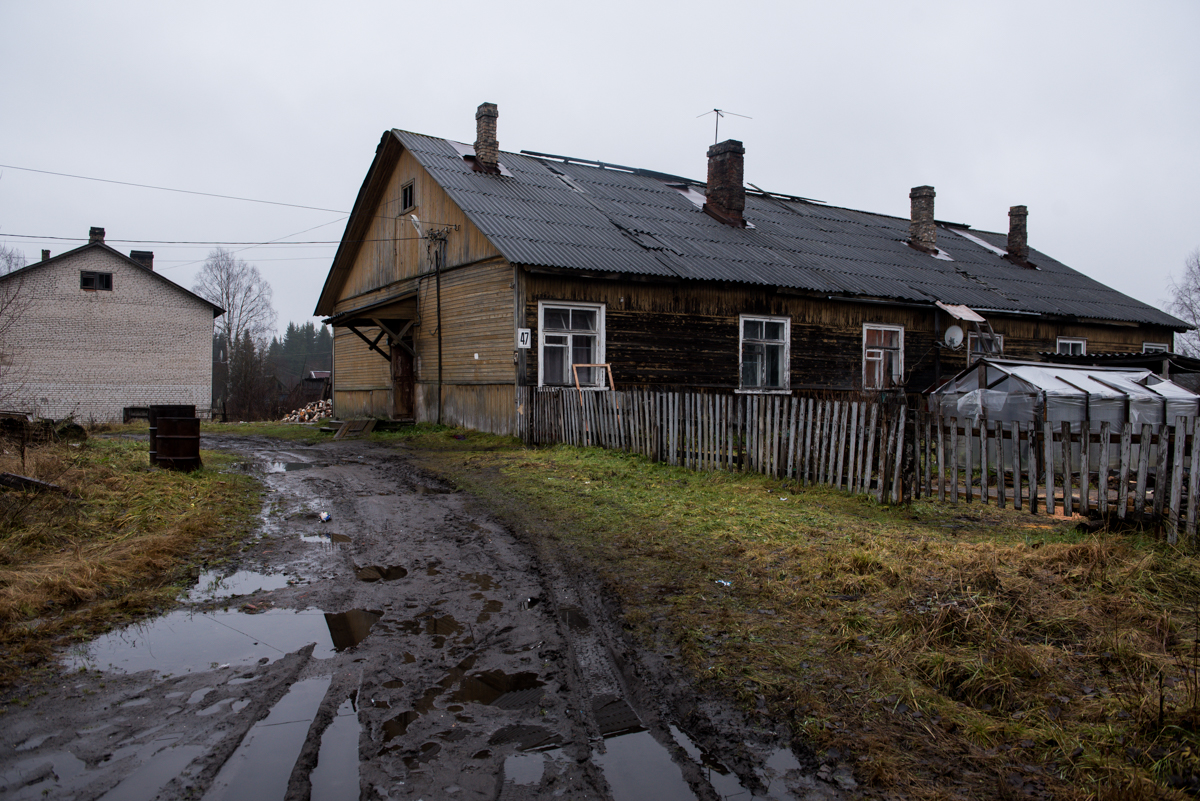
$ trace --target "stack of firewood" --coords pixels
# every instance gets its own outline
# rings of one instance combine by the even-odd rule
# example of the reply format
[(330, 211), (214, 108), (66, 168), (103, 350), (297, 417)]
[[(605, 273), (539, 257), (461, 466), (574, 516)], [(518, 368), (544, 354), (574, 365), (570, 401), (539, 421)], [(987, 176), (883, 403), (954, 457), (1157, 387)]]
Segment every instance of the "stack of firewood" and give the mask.
[(328, 400), (319, 400), (311, 403), (286, 415), (281, 422), (292, 423), (307, 423), (331, 417), (332, 413), (332, 403)]

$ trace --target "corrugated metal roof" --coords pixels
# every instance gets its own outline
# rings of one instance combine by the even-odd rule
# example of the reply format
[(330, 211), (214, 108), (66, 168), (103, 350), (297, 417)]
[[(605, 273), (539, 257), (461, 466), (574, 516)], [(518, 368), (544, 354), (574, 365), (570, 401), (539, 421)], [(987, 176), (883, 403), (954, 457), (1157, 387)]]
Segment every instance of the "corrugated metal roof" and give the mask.
[[(1145, 323), (1183, 329), (1187, 325), (1171, 315), (1109, 288), (1031, 248), (1029, 259), (1038, 269), (1017, 266), (971, 238), (955, 235), (955, 227), (939, 225), (939, 244), (953, 261), (934, 258), (907, 246), (909, 220), (801, 201), (748, 193), (744, 216), (754, 227), (739, 229), (717, 222), (661, 177), (502, 152), (499, 160), (512, 176), (475, 172), (456, 146), (446, 140), (400, 131), (392, 132), (509, 262), (534, 266), (744, 283), (810, 291), (930, 303), (936, 300), (969, 307)], [(1003, 251), (1006, 235), (970, 230), (970, 235)]]

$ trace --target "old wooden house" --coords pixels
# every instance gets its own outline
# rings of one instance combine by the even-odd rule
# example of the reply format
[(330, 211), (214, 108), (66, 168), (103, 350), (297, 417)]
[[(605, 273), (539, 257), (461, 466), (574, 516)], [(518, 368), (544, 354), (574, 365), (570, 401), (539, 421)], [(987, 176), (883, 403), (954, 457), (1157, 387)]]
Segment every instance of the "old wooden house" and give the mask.
[(1169, 349), (1185, 322), (1099, 283), (1028, 245), (1025, 206), (1011, 207), (1009, 231), (993, 233), (935, 219), (933, 187), (911, 190), (911, 220), (859, 211), (743, 186), (743, 144), (730, 140), (710, 147), (706, 183), (647, 170), (538, 153), (499, 151), (496, 106), (484, 103), (477, 111), (477, 139), (473, 145), (397, 130), (386, 131), (378, 145), (315, 310), (335, 328), (333, 397), (336, 415), (438, 420), (501, 433), (514, 432), (520, 412), (515, 386), (551, 391), (566, 386), (672, 388), (743, 393), (876, 390), (924, 391), (961, 370), (980, 353), (1035, 360), (1039, 352), (1086, 353)]

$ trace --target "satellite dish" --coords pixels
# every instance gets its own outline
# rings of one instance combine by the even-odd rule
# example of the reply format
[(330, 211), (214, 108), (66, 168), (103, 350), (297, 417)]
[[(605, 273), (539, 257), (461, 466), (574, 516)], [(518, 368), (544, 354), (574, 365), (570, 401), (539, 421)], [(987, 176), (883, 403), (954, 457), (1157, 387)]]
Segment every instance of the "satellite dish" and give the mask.
[(953, 325), (947, 328), (944, 337), (945, 344), (951, 348), (957, 348), (962, 345), (964, 338), (964, 334), (962, 328), (957, 325)]

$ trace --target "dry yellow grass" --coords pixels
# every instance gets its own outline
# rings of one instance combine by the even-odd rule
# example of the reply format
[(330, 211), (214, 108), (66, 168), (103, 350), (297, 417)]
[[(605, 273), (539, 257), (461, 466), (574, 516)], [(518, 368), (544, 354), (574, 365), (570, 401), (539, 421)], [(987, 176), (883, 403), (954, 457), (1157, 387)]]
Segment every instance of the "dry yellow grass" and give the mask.
[(48, 654), (57, 637), (67, 634), (83, 635), (101, 629), (124, 617), (158, 607), (173, 600), (176, 585), (196, 570), (194, 561), (223, 554), (251, 530), (258, 488), (248, 476), (218, 472), (230, 457), (204, 452), (206, 468), (188, 475), (149, 467), (146, 442), (92, 439), (80, 444), (57, 443), (29, 449), (23, 458), (13, 446), (0, 450), (0, 471), (16, 473), (56, 484), (67, 493), (0, 490), (0, 683), (6, 683)]

